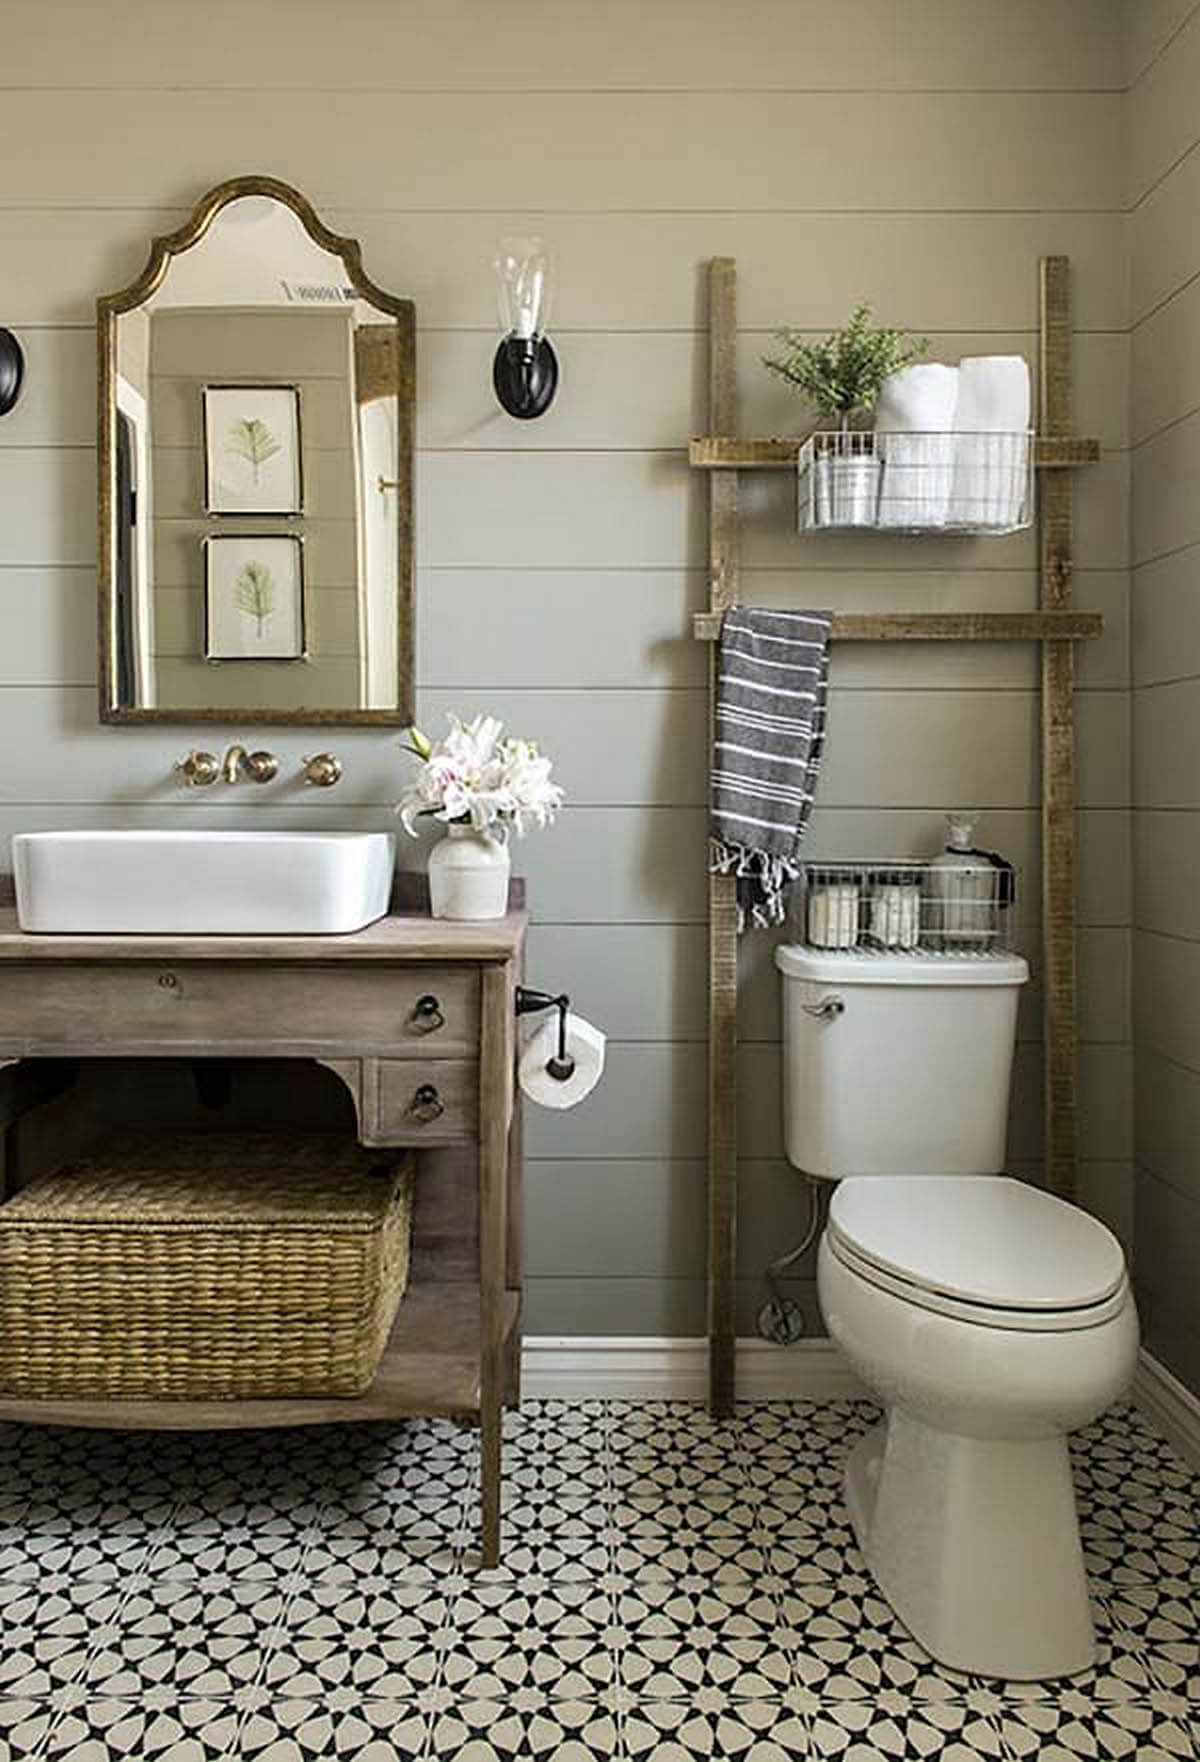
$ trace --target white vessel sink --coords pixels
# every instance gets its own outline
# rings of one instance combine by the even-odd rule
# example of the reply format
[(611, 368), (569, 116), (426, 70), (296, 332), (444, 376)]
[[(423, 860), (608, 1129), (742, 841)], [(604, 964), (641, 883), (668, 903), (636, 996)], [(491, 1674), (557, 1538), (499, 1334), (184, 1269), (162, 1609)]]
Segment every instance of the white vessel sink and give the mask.
[(23, 931), (52, 934), (91, 933), (252, 935), (341, 934), (361, 928), (387, 913), (394, 865), (394, 837), (387, 833), (184, 831), (88, 831), (17, 834), (12, 843), (19, 923)]

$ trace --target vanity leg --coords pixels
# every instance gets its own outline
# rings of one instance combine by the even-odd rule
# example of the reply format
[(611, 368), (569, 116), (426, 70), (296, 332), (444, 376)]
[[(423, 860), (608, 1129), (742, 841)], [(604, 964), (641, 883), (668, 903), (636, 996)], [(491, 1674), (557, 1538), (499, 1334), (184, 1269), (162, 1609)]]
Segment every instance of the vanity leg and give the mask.
[(509, 1334), (505, 1359), (504, 1403), (509, 1409), (519, 1408), (521, 1397), (523, 1309), (523, 1108), (516, 1087), (516, 1067), (514, 1059), (514, 1107), (508, 1135), (507, 1156), (507, 1262), (506, 1283), (511, 1297), (515, 1294), (518, 1307), (516, 1320)]
[[(521, 1401), (522, 1347), (520, 1308), (518, 1308), (518, 1320), (509, 1336), (505, 1358), (504, 1404), (507, 1409), (517, 1410)], [(520, 1305), (520, 1293), (516, 1298)]]
[(500, 1551), (500, 1519), (502, 1472), (502, 1408), (496, 1404), (485, 1408), (481, 1416), (480, 1439), (481, 1513), (481, 1563), (484, 1568), (498, 1567)]
[(512, 1098), (513, 1019), (512, 974), (509, 965), (485, 966), (482, 977), (480, 1076), (479, 1236), (480, 1321), (480, 1404), (481, 1552), (483, 1567), (494, 1567), (499, 1563), (503, 1403), (506, 1380), (505, 1320), (506, 1302), (508, 1139)]

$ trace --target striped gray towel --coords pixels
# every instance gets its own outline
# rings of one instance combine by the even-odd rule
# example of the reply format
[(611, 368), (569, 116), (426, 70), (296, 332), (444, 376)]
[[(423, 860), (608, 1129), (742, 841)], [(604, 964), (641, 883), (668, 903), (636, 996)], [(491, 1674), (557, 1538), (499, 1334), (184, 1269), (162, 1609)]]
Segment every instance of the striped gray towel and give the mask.
[(788, 612), (736, 607), (724, 616), (718, 652), (713, 762), (710, 871), (737, 876), (739, 927), (766, 927), (784, 921), (786, 887), (799, 873), (799, 851), (811, 814), (824, 741), (832, 615), (825, 612)]

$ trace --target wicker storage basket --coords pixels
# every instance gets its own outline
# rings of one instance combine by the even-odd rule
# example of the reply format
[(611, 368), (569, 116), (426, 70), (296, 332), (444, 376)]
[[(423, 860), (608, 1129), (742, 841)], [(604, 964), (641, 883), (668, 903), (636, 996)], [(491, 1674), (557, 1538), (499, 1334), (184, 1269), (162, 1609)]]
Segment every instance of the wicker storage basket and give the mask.
[(365, 1392), (375, 1374), (408, 1278), (413, 1163), (403, 1152), (368, 1153), (339, 1134), (158, 1132), (109, 1140), (97, 1153), (38, 1178), (0, 1209), (0, 1393), (30, 1398), (229, 1399), (276, 1396), (351, 1396)]

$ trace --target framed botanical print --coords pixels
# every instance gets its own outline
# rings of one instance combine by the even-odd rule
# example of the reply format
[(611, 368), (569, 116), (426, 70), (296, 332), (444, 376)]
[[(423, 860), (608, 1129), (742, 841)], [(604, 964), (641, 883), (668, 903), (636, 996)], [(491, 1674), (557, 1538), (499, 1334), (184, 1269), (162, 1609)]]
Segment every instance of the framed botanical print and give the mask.
[(303, 485), (299, 388), (293, 385), (235, 384), (203, 387), (205, 482), (205, 511), (211, 514), (296, 515), (303, 511)]
[(296, 661), (306, 657), (303, 539), (294, 535), (238, 535), (211, 535), (203, 540), (205, 567), (205, 659), (211, 661), (269, 660)]

